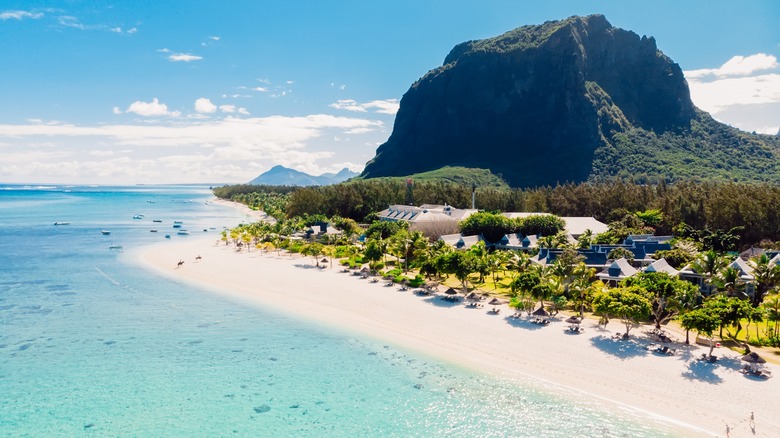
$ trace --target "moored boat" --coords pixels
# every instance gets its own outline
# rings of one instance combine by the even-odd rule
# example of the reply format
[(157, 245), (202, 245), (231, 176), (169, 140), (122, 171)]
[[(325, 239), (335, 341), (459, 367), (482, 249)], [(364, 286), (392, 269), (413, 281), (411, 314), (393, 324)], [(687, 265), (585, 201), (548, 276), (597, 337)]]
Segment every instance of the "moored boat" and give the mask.
[(159, 231), (156, 229), (150, 229), (150, 232), (155, 233)]
[(133, 219), (143, 219), (144, 217), (144, 215), (142, 214), (137, 214), (133, 216)]
[(111, 233), (111, 231), (105, 230), (101, 230), (101, 233), (104, 235), (110, 235)]
[(70, 223), (68, 222), (55, 222), (54, 224), (55, 226), (66, 225), (70, 225)]
[(177, 232), (178, 235), (188, 235), (190, 234), (188, 230), (184, 230), (182, 229)]

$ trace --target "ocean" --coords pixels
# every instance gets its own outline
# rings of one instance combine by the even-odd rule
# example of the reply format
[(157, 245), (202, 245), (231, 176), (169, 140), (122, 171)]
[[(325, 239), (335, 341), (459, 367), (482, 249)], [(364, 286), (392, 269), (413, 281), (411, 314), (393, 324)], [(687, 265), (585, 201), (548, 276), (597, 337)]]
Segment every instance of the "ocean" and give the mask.
[[(128, 255), (142, 246), (206, 234), (218, 240), (221, 229), (249, 220), (237, 210), (209, 202), (213, 197), (207, 186), (136, 186), (132, 187), (0, 185), (0, 436), (142, 436), (461, 437), (637, 437), (674, 436), (672, 426), (626, 408), (613, 405), (542, 382), (486, 375), (396, 347), (217, 295), (161, 277), (131, 262)], [(190, 236), (177, 234), (172, 221), (182, 221)]]

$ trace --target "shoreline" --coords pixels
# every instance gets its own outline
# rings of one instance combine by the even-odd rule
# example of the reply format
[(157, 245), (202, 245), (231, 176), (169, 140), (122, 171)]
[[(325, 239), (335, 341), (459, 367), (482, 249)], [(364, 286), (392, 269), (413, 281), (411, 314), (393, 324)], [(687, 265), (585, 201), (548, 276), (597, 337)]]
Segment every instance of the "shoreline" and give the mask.
[[(429, 297), (421, 297), (360, 278), (340, 271), (341, 266), (317, 270), (310, 259), (257, 251), (236, 253), (233, 246), (217, 245), (210, 239), (187, 239), (140, 249), (136, 261), (166, 277), (281, 313), (294, 315), (392, 344), (483, 373), (552, 383), (569, 392), (573, 391), (639, 412), (645, 417), (671, 424), (685, 436), (723, 436), (728, 423), (732, 436), (780, 436), (780, 425), (771, 410), (774, 400), (771, 395), (780, 389), (774, 378), (764, 381), (750, 379), (739, 373), (739, 355), (724, 349), (717, 352), (723, 359), (717, 364), (702, 363), (694, 359), (704, 348), (676, 343), (676, 356), (659, 356), (644, 350), (645, 341), (641, 329), (632, 330), (632, 341), (614, 341), (608, 336), (623, 326), (615, 322), (605, 331), (588, 319), (583, 324), (585, 332), (579, 335), (565, 334), (563, 317), (544, 328), (522, 318), (508, 318), (514, 312), (505, 306), (499, 316), (487, 313), (488, 307), (475, 310)], [(755, 435), (748, 426), (750, 411), (757, 417)], [(176, 269), (178, 259), (185, 260), (185, 264)], [(196, 262), (195, 255), (203, 258)]]

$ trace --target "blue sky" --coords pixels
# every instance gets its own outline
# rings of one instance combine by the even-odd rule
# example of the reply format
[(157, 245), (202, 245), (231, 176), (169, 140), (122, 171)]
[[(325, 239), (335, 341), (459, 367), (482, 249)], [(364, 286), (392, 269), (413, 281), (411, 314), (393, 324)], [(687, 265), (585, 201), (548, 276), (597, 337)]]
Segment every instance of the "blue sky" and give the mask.
[(399, 100), (413, 82), (440, 64), (453, 46), (464, 41), (491, 37), (520, 26), (579, 15), (603, 13), (613, 25), (655, 38), (659, 48), (684, 69), (696, 104), (720, 120), (745, 130), (776, 133), (780, 123), (780, 1), (631, 1), (564, 0), (539, 2), (496, 1), (275, 1), (23, 1), (3, 0), (0, 11), (0, 182), (121, 184), (196, 182), (245, 182), (278, 163), (314, 174), (348, 167), (359, 171), (390, 134)]

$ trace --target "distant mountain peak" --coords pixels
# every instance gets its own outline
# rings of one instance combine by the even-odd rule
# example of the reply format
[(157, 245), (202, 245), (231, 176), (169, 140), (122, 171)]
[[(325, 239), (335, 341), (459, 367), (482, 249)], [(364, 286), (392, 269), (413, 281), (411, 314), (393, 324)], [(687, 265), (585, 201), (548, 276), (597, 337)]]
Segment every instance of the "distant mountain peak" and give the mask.
[(299, 186), (315, 186), (335, 184), (345, 181), (350, 178), (357, 176), (358, 172), (352, 172), (347, 167), (336, 173), (326, 173), (318, 176), (314, 176), (303, 172), (280, 165), (275, 165), (265, 172), (249, 182), (249, 184), (260, 185), (276, 185)]

